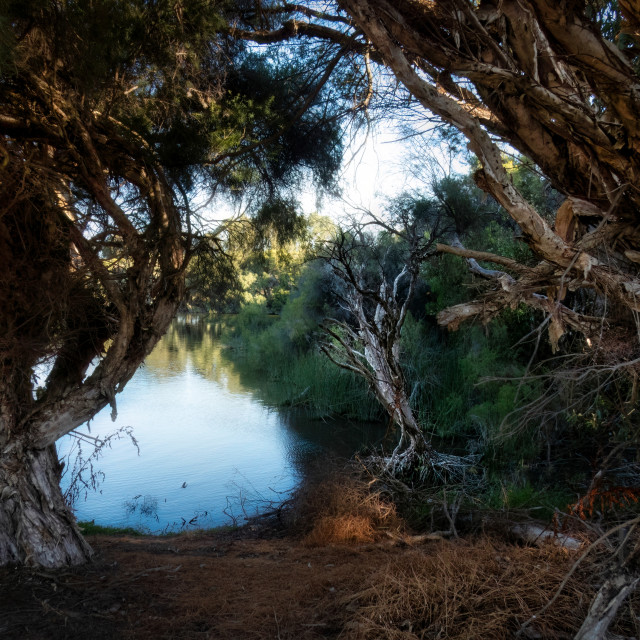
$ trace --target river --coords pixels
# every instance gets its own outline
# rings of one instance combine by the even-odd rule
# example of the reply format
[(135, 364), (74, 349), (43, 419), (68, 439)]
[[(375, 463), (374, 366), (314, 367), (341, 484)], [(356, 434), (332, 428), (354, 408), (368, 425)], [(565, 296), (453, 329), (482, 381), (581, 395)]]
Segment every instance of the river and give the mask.
[[(132, 527), (149, 532), (174, 531), (240, 523), (285, 498), (301, 479), (310, 461), (327, 452), (349, 457), (362, 446), (378, 442), (384, 435), (381, 425), (312, 420), (302, 411), (269, 406), (261, 397), (259, 383), (243, 374), (241, 365), (226, 358), (219, 338), (220, 324), (195, 316), (178, 316), (165, 335), (117, 399), (117, 416), (114, 423), (108, 406), (80, 431), (99, 440), (124, 427), (130, 427), (137, 447), (125, 433), (113, 438), (93, 463), (100, 480), (97, 490), (80, 490), (74, 506), (77, 517), (104, 526)], [(58, 443), (59, 454), (66, 462), (62, 485), (65, 490), (70, 484), (79, 441), (68, 435)], [(87, 441), (80, 443), (84, 458), (93, 450)]]

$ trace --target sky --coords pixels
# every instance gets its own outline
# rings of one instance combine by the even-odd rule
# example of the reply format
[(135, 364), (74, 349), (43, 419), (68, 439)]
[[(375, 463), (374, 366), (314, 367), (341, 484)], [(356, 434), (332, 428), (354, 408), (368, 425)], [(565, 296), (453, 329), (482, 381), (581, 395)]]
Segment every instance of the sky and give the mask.
[(346, 151), (340, 182), (343, 198), (326, 198), (318, 204), (314, 190), (303, 192), (300, 198), (304, 213), (317, 211), (338, 221), (369, 210), (377, 214), (385, 207), (386, 201), (405, 192), (428, 191), (433, 174), (439, 177), (451, 172), (466, 173), (469, 167), (460, 159), (450, 158), (443, 147), (424, 139), (416, 146), (416, 140), (402, 139), (396, 130), (386, 127), (381, 130), (369, 132), (366, 136), (361, 134)]
[[(379, 216), (388, 200), (405, 192), (424, 192), (429, 190), (429, 185), (434, 175), (441, 177), (451, 172), (466, 173), (469, 169), (463, 160), (451, 157), (444, 145), (439, 145), (426, 136), (417, 141), (413, 139), (402, 139), (401, 134), (390, 126), (378, 127), (366, 133), (359, 132), (347, 147), (339, 180), (341, 197), (322, 196), (320, 199), (311, 181), (297, 195), (303, 213), (307, 215), (317, 212), (339, 222), (365, 217), (368, 210)], [(220, 198), (203, 207), (203, 213), (207, 220), (220, 222), (240, 212)], [(204, 199), (196, 198), (196, 203), (201, 205)], [(239, 210), (247, 206), (243, 202)]]

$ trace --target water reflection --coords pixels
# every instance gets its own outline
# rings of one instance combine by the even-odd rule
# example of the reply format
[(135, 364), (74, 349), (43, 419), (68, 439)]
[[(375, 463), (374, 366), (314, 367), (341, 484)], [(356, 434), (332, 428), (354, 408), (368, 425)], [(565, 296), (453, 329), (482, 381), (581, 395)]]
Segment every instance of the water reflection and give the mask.
[[(104, 525), (141, 527), (154, 531), (196, 526), (213, 526), (229, 522), (229, 516), (241, 520), (243, 515), (285, 496), (299, 480), (309, 459), (326, 450), (345, 456), (350, 455), (364, 443), (370, 443), (384, 436), (384, 429), (378, 425), (313, 421), (300, 411), (279, 411), (260, 400), (259, 388), (250, 385), (239, 367), (226, 359), (219, 338), (222, 324), (184, 315), (176, 319), (165, 336), (118, 398), (118, 417), (115, 424), (111, 422), (108, 408), (96, 416), (91, 425), (92, 436), (103, 436), (121, 426), (132, 426), (140, 447), (140, 454), (125, 440), (115, 442), (96, 465), (106, 475), (100, 492), (90, 493), (76, 504), (77, 517)], [(61, 456), (69, 450), (72, 441), (66, 437), (59, 445)]]

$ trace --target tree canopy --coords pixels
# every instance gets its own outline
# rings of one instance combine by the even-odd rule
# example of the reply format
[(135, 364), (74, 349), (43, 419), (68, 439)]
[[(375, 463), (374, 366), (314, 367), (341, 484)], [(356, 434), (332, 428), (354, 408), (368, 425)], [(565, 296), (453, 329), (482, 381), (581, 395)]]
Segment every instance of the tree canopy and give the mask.
[(116, 413), (116, 396), (165, 331), (185, 293), (185, 271), (200, 242), (193, 200), (197, 188), (236, 193), (252, 190), (270, 201), (289, 196), (297, 180), (310, 175), (327, 188), (340, 160), (340, 138), (335, 116), (344, 106), (335, 96), (323, 93), (332, 68), (319, 80), (301, 57), (268, 61), (229, 36), (229, 25), (237, 20), (236, 3), (212, 1), (157, 2), (113, 0), (106, 2), (6, 2), (2, 4), (0, 50), (0, 406), (0, 564), (15, 561), (52, 566), (83, 561), (89, 553), (59, 492), (55, 440), (88, 420), (108, 403)]

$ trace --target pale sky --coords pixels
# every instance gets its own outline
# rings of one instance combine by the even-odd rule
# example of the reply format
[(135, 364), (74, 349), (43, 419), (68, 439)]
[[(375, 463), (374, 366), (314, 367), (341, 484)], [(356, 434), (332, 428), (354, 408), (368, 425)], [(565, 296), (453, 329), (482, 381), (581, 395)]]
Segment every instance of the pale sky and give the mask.
[[(385, 128), (365, 134), (359, 134), (346, 151), (340, 179), (342, 198), (323, 197), (319, 202), (312, 184), (298, 194), (303, 213), (307, 215), (316, 211), (337, 221), (344, 220), (354, 216), (361, 217), (367, 210), (377, 214), (385, 208), (386, 201), (406, 191), (427, 191), (434, 172), (440, 177), (450, 172), (465, 173), (469, 167), (461, 161), (447, 156), (443, 146), (429, 146), (423, 139), (421, 150), (416, 150), (415, 140), (401, 140), (397, 131), (390, 128)], [(205, 218), (221, 222), (239, 212), (221, 199), (215, 199), (206, 209)], [(202, 204), (204, 200), (196, 197), (193, 201)]]
[[(416, 149), (415, 140), (401, 140), (397, 131), (387, 128), (379, 131), (360, 136), (346, 152), (341, 179), (343, 199), (325, 199), (321, 204), (320, 212), (337, 220), (353, 214), (359, 210), (379, 213), (387, 200), (408, 191), (428, 191), (434, 173), (441, 177), (451, 172), (466, 173), (469, 167), (460, 159), (448, 157), (444, 146), (428, 146), (423, 138), (420, 150)], [(301, 195), (303, 211), (309, 213), (317, 210), (315, 191), (309, 190)]]

